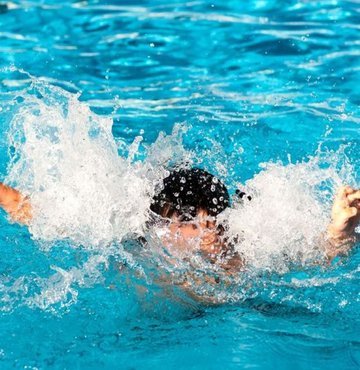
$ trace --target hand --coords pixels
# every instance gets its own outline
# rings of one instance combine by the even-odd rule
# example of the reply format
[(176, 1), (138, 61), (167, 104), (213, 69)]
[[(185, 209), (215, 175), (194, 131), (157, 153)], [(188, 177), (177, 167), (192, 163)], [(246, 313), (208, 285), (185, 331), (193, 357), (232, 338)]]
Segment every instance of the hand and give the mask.
[(22, 198), (18, 205), (13, 207), (14, 208), (8, 212), (13, 220), (13, 221), (21, 223), (27, 225), (29, 224), (32, 218), (32, 209), (31, 204), (28, 198), (27, 197), (23, 198)]
[(332, 221), (328, 228), (328, 235), (331, 239), (339, 241), (345, 240), (350, 238), (354, 238), (354, 231), (360, 220), (360, 190), (355, 190), (349, 186), (345, 186), (340, 188), (335, 198), (332, 210)]
[(0, 206), (10, 215), (13, 220), (20, 223), (27, 224), (31, 221), (32, 215), (32, 210), (29, 198), (24, 196), (17, 190), (5, 185), (0, 182)]

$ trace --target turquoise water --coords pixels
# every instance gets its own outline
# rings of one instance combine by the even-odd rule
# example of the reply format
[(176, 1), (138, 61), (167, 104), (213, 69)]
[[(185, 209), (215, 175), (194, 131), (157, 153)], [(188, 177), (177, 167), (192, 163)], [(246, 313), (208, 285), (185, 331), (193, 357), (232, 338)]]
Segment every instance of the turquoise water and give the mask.
[[(31, 196), (37, 215), (30, 229), (10, 223), (3, 211), (0, 218), (2, 257), (0, 261), (0, 359), (2, 368), (122, 368), (126, 369), (173, 368), (354, 369), (360, 368), (359, 315), (360, 255), (358, 249), (329, 266), (315, 260), (317, 235), (321, 234), (328, 219), (330, 202), (336, 187), (345, 182), (359, 187), (359, 99), (359, 2), (355, 1), (231, 1), (144, 1), (16, 1), (0, 4), (0, 177)], [(222, 304), (204, 305), (189, 298), (179, 288), (158, 283), (158, 274), (177, 276), (189, 266), (171, 267), (158, 255), (156, 243), (143, 227), (153, 187), (172, 163), (189, 162), (202, 166), (222, 178), (232, 192), (242, 185), (254, 195), (254, 203), (228, 213), (233, 233), (244, 232), (247, 238), (238, 248), (248, 257), (248, 270), (224, 287), (202, 287), (199, 294), (209, 294)], [(145, 236), (152, 247), (145, 251), (130, 239), (133, 234)], [(199, 265), (199, 279), (210, 273), (207, 266)]]

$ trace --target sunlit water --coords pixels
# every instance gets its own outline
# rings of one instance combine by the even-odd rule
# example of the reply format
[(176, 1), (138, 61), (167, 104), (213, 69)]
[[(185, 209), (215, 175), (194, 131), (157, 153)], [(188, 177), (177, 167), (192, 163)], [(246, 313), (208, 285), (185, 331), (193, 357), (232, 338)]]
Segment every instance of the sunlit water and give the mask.
[[(184, 2), (162, 1), (86, 2), (17, 1), (0, 4), (0, 60), (1, 180), (13, 185), (31, 198), (35, 217), (29, 228), (10, 223), (5, 213), (1, 212), (0, 309), (0, 359), (2, 368), (203, 368), (356, 369), (360, 367), (359, 316), (360, 252), (355, 248), (351, 255), (326, 265), (319, 241), (327, 225), (334, 190), (343, 183), (359, 187), (359, 69), (359, 2), (351, 1), (274, 2), (270, 1)], [(238, 187), (252, 195), (252, 201), (234, 205), (221, 215), (228, 225), (228, 237), (237, 240), (235, 247), (246, 259), (246, 268), (232, 277), (195, 255), (190, 262), (165, 254), (156, 229), (147, 228), (150, 201), (162, 178), (175, 166), (200, 165), (223, 180), (232, 195)], [(192, 296), (180, 288), (185, 276), (194, 276)], [(220, 277), (220, 284), (209, 283), (208, 276)]]

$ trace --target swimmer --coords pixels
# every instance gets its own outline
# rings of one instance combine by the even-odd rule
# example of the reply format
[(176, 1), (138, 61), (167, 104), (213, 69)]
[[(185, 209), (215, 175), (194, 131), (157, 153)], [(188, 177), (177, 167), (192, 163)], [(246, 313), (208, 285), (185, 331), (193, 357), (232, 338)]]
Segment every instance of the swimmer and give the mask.
[[(194, 245), (197, 245), (204, 257), (226, 269), (242, 268), (244, 262), (224, 236), (225, 226), (218, 222), (218, 216), (227, 208), (231, 206), (229, 193), (224, 184), (215, 176), (199, 168), (174, 170), (163, 181), (161, 190), (157, 192), (153, 199), (150, 209), (153, 216), (149, 224), (158, 227), (160, 223), (167, 232), (162, 235), (162, 243), (171, 253), (183, 255), (193, 252)], [(332, 219), (323, 236), (324, 255), (330, 260), (338, 256), (348, 254), (358, 239), (355, 230), (360, 221), (360, 191), (347, 186), (340, 188), (335, 197), (332, 209)], [(14, 221), (24, 224), (31, 223), (32, 213), (30, 199), (24, 196), (17, 190), (0, 183), (0, 205), (11, 217)], [(243, 193), (237, 192), (238, 200), (252, 200)]]
[[(224, 235), (225, 227), (217, 221), (217, 216), (230, 206), (230, 196), (225, 186), (218, 178), (199, 168), (184, 169), (171, 172), (169, 176), (163, 179), (161, 190), (154, 197), (150, 209), (160, 219), (155, 217), (154, 227), (161, 227), (164, 231), (161, 236), (162, 244), (169, 250), (170, 254), (181, 258), (194, 252), (194, 249), (200, 252), (205, 259), (220, 265), (225, 269), (240, 268), (243, 264), (242, 259), (234, 250), (232, 244), (227, 241)], [(238, 197), (244, 197), (245, 193), (238, 193)]]

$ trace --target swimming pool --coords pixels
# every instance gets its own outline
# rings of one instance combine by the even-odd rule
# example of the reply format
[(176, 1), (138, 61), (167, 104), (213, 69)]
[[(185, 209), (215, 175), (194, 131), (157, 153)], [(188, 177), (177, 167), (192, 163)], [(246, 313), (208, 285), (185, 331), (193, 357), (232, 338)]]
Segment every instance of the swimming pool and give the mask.
[[(30, 230), (9, 222), (1, 212), (0, 308), (0, 359), (2, 368), (187, 368), (200, 368), (356, 369), (360, 368), (359, 271), (359, 250), (329, 266), (308, 264), (313, 252), (313, 240), (326, 224), (333, 191), (343, 181), (359, 187), (359, 20), (360, 4), (356, 1), (245, 1), (97, 1), (14, 1), (0, 4), (0, 62), (1, 178), (31, 194), (39, 215)], [(248, 237), (242, 246), (252, 264), (239, 283), (209, 293), (226, 303), (208, 307), (189, 300), (181, 291), (168, 291), (156, 283), (156, 257), (151, 266), (135, 244), (118, 241), (130, 233), (138, 233), (144, 223), (153, 181), (163, 174), (167, 166), (181, 162), (195, 163), (213, 172), (223, 179), (232, 193), (240, 185), (253, 191), (255, 202), (228, 215), (235, 230), (245, 231)], [(118, 265), (127, 265), (120, 273)]]

